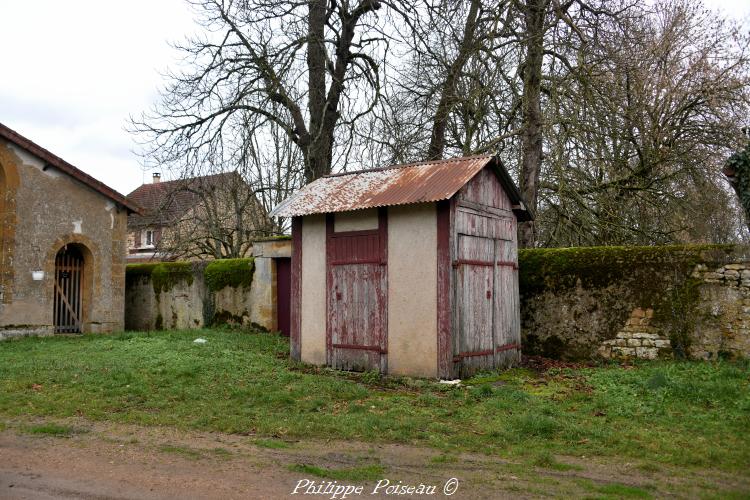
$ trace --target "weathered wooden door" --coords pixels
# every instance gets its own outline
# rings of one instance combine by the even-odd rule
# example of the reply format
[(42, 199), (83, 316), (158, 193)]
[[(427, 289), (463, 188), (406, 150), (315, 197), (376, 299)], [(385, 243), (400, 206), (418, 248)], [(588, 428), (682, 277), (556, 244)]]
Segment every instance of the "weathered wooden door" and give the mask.
[(494, 277), (496, 295), (494, 321), (495, 367), (508, 367), (520, 362), (520, 302), (518, 294), (517, 249), (515, 241), (496, 239), (495, 246), (496, 265)]
[(470, 376), (479, 371), (505, 367), (515, 364), (520, 359), (520, 326), (516, 246), (512, 236), (515, 229), (511, 220), (459, 212), (458, 222), (465, 233), (457, 233), (454, 266), (455, 297), (453, 359), (457, 375), (462, 378)]
[(80, 333), (82, 324), (82, 309), (84, 260), (80, 251), (73, 246), (66, 246), (57, 253), (55, 264), (54, 295), (53, 310), (55, 333)]
[[(358, 371), (373, 370), (385, 372), (387, 368), (386, 291), (386, 243), (383, 228), (373, 230), (334, 232), (332, 218), (330, 216), (327, 226), (327, 267), (328, 295), (327, 341), (329, 366), (340, 369)], [(380, 225), (384, 224), (384, 217), (380, 217)]]
[(456, 258), (453, 264), (455, 270), (456, 300), (456, 311), (455, 319), (458, 335), (455, 336), (454, 355), (454, 362), (458, 363), (459, 377), (464, 377), (481, 370), (491, 370), (494, 366), (494, 338), (493, 327), (494, 321), (495, 241), (490, 238), (458, 234)]

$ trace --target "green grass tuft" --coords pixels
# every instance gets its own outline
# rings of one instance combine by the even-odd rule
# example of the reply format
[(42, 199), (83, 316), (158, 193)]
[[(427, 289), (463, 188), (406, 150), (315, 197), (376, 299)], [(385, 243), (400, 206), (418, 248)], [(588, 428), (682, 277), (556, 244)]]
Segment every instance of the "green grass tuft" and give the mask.
[(370, 465), (348, 468), (334, 469), (321, 467), (305, 464), (293, 464), (288, 467), (290, 471), (328, 479), (343, 481), (375, 481), (383, 478), (386, 471), (381, 465)]
[(23, 429), (25, 433), (36, 435), (43, 435), (59, 437), (68, 437), (85, 432), (84, 430), (75, 428), (70, 426), (60, 425), (52, 423), (47, 423), (43, 424), (24, 427)]
[(199, 450), (187, 447), (174, 445), (163, 445), (159, 447), (160, 452), (175, 454), (179, 455), (195, 460), (199, 459), (203, 457), (203, 453)]
[(290, 448), (291, 444), (287, 442), (281, 440), (275, 439), (256, 439), (254, 442), (255, 445), (260, 447), (272, 449), (283, 449)]

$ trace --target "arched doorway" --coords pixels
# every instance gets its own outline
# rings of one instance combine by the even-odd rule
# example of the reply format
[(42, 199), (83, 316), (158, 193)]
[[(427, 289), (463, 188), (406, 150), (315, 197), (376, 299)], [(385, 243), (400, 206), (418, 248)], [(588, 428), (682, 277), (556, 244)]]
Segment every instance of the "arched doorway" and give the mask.
[(53, 313), (55, 333), (81, 333), (84, 322), (83, 314), (85, 310), (84, 305), (86, 290), (84, 248), (77, 244), (70, 244), (62, 247), (57, 253), (55, 260)]

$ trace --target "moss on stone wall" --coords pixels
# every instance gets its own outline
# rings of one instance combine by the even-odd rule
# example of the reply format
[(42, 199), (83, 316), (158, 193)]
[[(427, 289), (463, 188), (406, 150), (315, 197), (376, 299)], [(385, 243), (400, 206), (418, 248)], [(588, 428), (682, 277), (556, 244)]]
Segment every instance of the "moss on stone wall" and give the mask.
[(154, 290), (158, 294), (163, 291), (168, 291), (172, 289), (174, 285), (180, 282), (184, 282), (190, 285), (193, 283), (193, 267), (191, 263), (185, 262), (166, 262), (162, 263), (127, 264), (126, 268), (126, 278), (129, 280), (139, 277), (147, 277), (151, 280)]
[(157, 294), (171, 290), (177, 284), (183, 282), (189, 286), (192, 285), (194, 279), (193, 274), (193, 267), (191, 263), (185, 262), (165, 262), (158, 265), (154, 268), (151, 274), (152, 283), (155, 293)]
[(600, 287), (608, 285), (645, 268), (674, 268), (689, 269), (701, 262), (718, 262), (735, 251), (735, 245), (673, 245), (668, 246), (634, 247), (585, 247), (571, 248), (525, 249), (519, 251), (519, 279), (522, 293), (538, 293), (545, 290), (555, 291), (574, 287), (579, 284), (584, 287)]
[(252, 241), (256, 242), (280, 241), (290, 240), (292, 239), (292, 235), (278, 235), (276, 236), (271, 236), (259, 238), (258, 238)]
[(622, 328), (634, 307), (654, 308), (653, 323), (669, 336), (678, 357), (689, 352), (691, 333), (702, 319), (696, 310), (700, 300), (699, 288), (701, 281), (690, 277), (697, 263), (719, 266), (736, 258), (735, 254), (748, 250), (734, 245), (684, 245), (652, 247), (594, 247), (547, 249), (528, 249), (519, 251), (519, 278), (524, 349), (525, 353), (568, 359), (590, 358), (601, 341), (612, 338)]
[(241, 286), (245, 287), (249, 287), (252, 283), (254, 271), (254, 259), (250, 258), (243, 258), (239, 259), (226, 259), (213, 261), (206, 266), (204, 273), (205, 280), (209, 290), (215, 292), (227, 287), (231, 287), (236, 288)]
[(143, 263), (139, 264), (128, 264), (126, 267), (126, 274), (129, 276), (151, 276), (152, 273), (155, 267), (159, 265), (159, 263)]
[(158, 263), (142, 263), (140, 264), (130, 264), (126, 265), (126, 286), (130, 286), (133, 284), (138, 283), (137, 279), (146, 278), (150, 280), (154, 268), (160, 264)]

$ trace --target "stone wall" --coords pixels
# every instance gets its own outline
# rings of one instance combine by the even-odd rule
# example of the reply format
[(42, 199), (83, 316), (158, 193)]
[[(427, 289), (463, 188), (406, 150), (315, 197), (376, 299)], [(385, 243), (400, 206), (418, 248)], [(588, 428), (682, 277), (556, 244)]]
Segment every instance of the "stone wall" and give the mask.
[(53, 309), (55, 270), (55, 258), (59, 250), (67, 245), (75, 245), (84, 256), (82, 295), (81, 328), (84, 332), (107, 332), (123, 330), (124, 314), (126, 209), (100, 193), (13, 143), (0, 139), (0, 339), (25, 335), (45, 335), (54, 333)]
[(519, 256), (523, 349), (525, 353), (565, 359), (591, 359), (599, 357), (652, 358), (673, 356), (703, 359), (750, 356), (750, 248), (730, 245), (704, 245), (700, 246), (614, 247), (522, 250)]
[(286, 238), (254, 243), (254, 258), (191, 263), (185, 262), (129, 265), (127, 271), (125, 302), (126, 317), (125, 328), (129, 330), (192, 329), (219, 324), (228, 324), (254, 327), (274, 331), (278, 327), (276, 313), (276, 258), (287, 258), (291, 256), (291, 241)]

